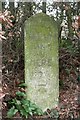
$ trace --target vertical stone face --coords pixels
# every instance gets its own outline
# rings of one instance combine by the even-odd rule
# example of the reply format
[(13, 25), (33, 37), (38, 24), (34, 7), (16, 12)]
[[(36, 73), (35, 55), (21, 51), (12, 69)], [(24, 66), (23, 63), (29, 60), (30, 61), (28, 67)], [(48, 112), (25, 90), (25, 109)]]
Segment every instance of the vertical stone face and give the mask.
[(58, 62), (58, 31), (57, 26), (55, 21), (54, 21), (48, 16), (42, 13), (39, 13), (39, 14), (32, 16), (27, 22), (26, 20), (25, 27), (25, 82), (26, 82), (28, 87), (27, 90), (27, 98), (38, 105), (44, 112), (48, 107), (50, 109), (57, 106), (58, 105), (59, 87), (59, 82), (58, 77), (59, 73)]

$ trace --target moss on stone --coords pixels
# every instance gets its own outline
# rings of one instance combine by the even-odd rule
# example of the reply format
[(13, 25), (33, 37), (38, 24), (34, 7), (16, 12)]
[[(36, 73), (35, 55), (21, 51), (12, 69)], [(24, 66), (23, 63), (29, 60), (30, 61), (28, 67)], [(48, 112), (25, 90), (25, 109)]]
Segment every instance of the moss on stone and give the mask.
[(46, 108), (51, 108), (56, 106), (57, 104), (58, 106), (58, 102), (57, 100), (59, 92), (59, 85), (58, 87), (59, 82), (58, 77), (59, 73), (58, 63), (58, 31), (56, 22), (52, 20), (49, 16), (44, 14), (45, 13), (39, 13), (39, 14), (32, 16), (27, 22), (26, 20), (25, 27), (25, 82), (26, 82), (28, 86), (27, 95), (28, 99), (29, 99), (39, 105), (39, 107), (43, 109), (44, 110), (48, 109)]

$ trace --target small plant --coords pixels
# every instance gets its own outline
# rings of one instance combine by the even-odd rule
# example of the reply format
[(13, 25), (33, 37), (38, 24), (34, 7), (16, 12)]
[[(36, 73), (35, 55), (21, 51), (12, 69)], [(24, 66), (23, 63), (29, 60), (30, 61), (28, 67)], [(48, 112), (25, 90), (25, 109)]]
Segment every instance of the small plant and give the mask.
[[(26, 99), (26, 93), (24, 92), (19, 91), (17, 92), (16, 93), (16, 97), (15, 98), (10, 100), (9, 102), (8, 100), (8, 105), (10, 109), (9, 110), (7, 114), (8, 119), (9, 118), (12, 118), (17, 112), (20, 113), (21, 116), (24, 117), (28, 118), (29, 116), (38, 115), (43, 115), (43, 111), (34, 103), (33, 103), (29, 100)], [(19, 84), (19, 87), (25, 87), (26, 86), (25, 82), (23, 85), (23, 82), (20, 86)]]

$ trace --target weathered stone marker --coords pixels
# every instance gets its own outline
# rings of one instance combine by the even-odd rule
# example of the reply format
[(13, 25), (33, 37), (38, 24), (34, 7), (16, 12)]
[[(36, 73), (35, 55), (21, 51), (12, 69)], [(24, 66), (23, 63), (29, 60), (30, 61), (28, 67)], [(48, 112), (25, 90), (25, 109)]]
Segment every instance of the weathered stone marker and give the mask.
[(25, 82), (26, 82), (28, 87), (27, 90), (27, 98), (38, 105), (44, 112), (48, 107), (50, 109), (54, 107), (58, 106), (59, 87), (59, 81), (58, 74), (59, 76), (58, 67), (58, 31), (57, 27), (56, 22), (52, 20), (49, 16), (42, 13), (39, 13), (39, 14), (32, 16), (25, 24)]

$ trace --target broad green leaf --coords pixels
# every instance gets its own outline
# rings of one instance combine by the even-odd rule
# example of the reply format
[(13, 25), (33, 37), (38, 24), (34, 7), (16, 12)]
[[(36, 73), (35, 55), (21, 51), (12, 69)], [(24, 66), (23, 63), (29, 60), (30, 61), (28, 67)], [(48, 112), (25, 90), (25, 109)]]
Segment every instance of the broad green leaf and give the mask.
[(15, 104), (21, 105), (21, 104), (20, 100), (16, 100), (17, 103)]
[(16, 92), (17, 97), (18, 96), (22, 96), (25, 97), (27, 95), (23, 92), (17, 91), (19, 92)]
[(25, 83), (21, 83), (23, 84), (19, 84), (19, 87), (27, 87), (27, 84)]
[(30, 102), (30, 107), (31, 107), (36, 109), (37, 107), (38, 106), (34, 103)]
[(32, 116), (34, 114), (31, 112), (28, 113)]
[(37, 108), (36, 111), (38, 115), (43, 115), (43, 111), (39, 108)]
[(22, 99), (21, 102), (23, 105), (27, 105), (29, 108), (30, 101), (25, 99)]
[(14, 106), (8, 111), (7, 116), (8, 117), (10, 118), (14, 116), (18, 111), (17, 108), (16, 110)]
[(27, 118), (29, 114), (28, 114), (24, 108), (20, 109), (20, 111), (21, 115), (26, 117)]

